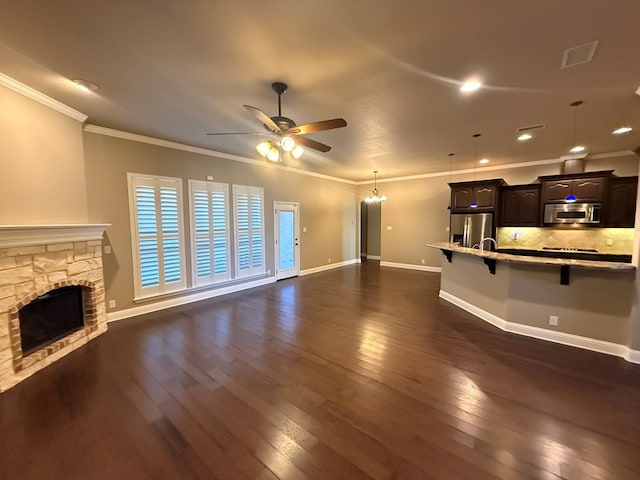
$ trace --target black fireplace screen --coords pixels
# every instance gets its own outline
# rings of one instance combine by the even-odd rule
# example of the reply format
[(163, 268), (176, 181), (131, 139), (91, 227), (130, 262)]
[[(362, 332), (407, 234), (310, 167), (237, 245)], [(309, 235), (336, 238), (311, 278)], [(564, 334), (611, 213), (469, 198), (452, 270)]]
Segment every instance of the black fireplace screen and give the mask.
[(23, 357), (83, 327), (84, 323), (83, 316), (82, 287), (78, 286), (68, 286), (53, 290), (37, 298), (19, 310), (19, 315), (22, 349)]

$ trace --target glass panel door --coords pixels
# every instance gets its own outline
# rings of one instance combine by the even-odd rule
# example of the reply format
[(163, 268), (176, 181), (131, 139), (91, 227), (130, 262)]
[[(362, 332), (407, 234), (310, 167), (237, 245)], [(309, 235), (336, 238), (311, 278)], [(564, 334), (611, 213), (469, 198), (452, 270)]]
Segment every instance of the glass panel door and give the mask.
[(275, 202), (275, 250), (276, 272), (276, 279), (282, 279), (299, 275), (299, 246), (298, 203), (293, 203)]

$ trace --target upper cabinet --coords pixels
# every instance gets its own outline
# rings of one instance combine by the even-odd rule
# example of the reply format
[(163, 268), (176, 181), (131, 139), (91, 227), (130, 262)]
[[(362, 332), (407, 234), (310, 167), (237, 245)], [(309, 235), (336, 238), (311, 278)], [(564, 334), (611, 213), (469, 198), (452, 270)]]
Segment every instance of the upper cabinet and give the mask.
[(510, 227), (521, 226), (536, 226), (540, 225), (540, 198), (541, 184), (533, 184), (531, 185), (505, 186), (500, 189), (500, 206), (498, 220), (498, 226)]
[[(501, 179), (488, 180), (469, 182), (450, 183), (451, 191), (451, 212), (470, 212), (479, 211), (483, 212), (492, 211), (496, 209), (498, 198), (498, 190), (505, 182)], [(477, 207), (472, 207), (472, 202), (476, 202)]]
[(562, 175), (547, 176), (539, 177), (542, 185), (542, 203), (559, 202), (565, 202), (570, 195), (574, 196), (576, 202), (604, 202), (608, 181), (611, 176), (612, 171), (597, 172)]
[(638, 185), (638, 176), (631, 177), (612, 177), (610, 180), (605, 211), (605, 226), (610, 227), (634, 227), (636, 207), (636, 197)]

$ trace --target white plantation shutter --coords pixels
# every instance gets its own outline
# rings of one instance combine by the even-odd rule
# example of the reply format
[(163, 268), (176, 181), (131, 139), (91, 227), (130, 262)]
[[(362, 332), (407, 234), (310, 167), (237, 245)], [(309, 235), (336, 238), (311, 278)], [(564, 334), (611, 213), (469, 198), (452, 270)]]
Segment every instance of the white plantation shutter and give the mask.
[(130, 197), (133, 247), (135, 289), (136, 298), (140, 298), (183, 289), (186, 287), (184, 269), (181, 179), (128, 174)]
[(233, 190), (234, 196), (236, 255), (236, 276), (240, 278), (265, 273), (264, 246), (264, 224), (263, 219), (264, 213), (263, 209), (264, 199), (263, 188), (257, 187), (234, 185)]
[(195, 286), (208, 284), (229, 279), (228, 259), (229, 255), (228, 210), (228, 188), (227, 184), (189, 180), (192, 227), (193, 277), (193, 282)]

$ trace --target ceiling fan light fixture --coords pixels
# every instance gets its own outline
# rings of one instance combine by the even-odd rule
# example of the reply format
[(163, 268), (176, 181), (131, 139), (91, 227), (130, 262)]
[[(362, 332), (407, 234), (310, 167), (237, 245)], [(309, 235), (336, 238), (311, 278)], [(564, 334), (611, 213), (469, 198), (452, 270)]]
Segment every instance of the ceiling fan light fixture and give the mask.
[(272, 147), (271, 142), (267, 141), (263, 141), (265, 142), (262, 142), (256, 146), (256, 151), (257, 149), (258, 153), (264, 157), (266, 157)]
[(304, 152), (304, 148), (303, 148), (298, 145), (296, 145), (294, 149), (293, 149), (291, 153), (292, 155), (295, 159), (299, 159), (302, 155)]
[(291, 152), (296, 147), (296, 143), (292, 137), (288, 136), (284, 136), (280, 141), (280, 145), (284, 151), (289, 152)]
[(280, 157), (280, 152), (278, 148), (274, 146), (272, 146), (266, 156), (267, 159), (273, 162), (275, 162), (279, 161)]

